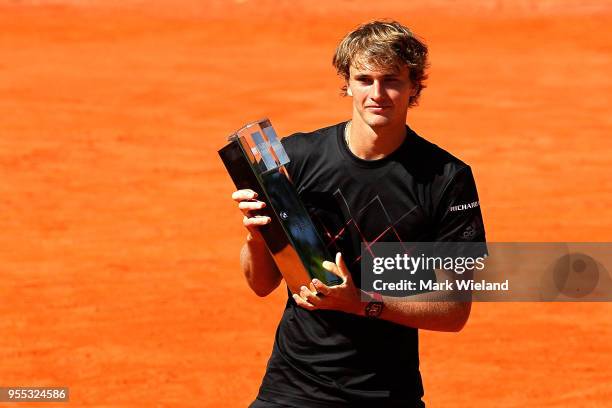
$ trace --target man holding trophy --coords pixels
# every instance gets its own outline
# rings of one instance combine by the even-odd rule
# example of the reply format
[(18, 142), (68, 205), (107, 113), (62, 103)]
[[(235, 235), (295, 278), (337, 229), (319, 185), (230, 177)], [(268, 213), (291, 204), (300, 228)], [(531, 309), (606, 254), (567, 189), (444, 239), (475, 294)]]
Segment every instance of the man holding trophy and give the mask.
[[(299, 286), (287, 282), (289, 295), (258, 397), (250, 407), (425, 407), (421, 399), (424, 393), (419, 369), (418, 330), (459, 331), (467, 321), (472, 304), (465, 301), (414, 302), (409, 298), (387, 298), (375, 293), (365, 293), (360, 287), (361, 244), (382, 241), (423, 242), (452, 241), (485, 242), (485, 233), (475, 185), (470, 167), (444, 150), (422, 138), (406, 125), (407, 110), (417, 104), (426, 78), (427, 46), (398, 22), (375, 21), (361, 26), (346, 35), (336, 50), (332, 63), (345, 82), (343, 90), (352, 100), (352, 120), (307, 133), (298, 133), (283, 139), (282, 144), (289, 159), (285, 169), (305, 207), (312, 216), (324, 244), (335, 257), (322, 262), (322, 267), (338, 280), (333, 283), (317, 277)], [(266, 296), (279, 286), (285, 273), (260, 232), (274, 220), (261, 212), (271, 203), (251, 188), (242, 188), (231, 195), (244, 215), (243, 223), (249, 232), (241, 253), (241, 264), (249, 285), (258, 296)]]

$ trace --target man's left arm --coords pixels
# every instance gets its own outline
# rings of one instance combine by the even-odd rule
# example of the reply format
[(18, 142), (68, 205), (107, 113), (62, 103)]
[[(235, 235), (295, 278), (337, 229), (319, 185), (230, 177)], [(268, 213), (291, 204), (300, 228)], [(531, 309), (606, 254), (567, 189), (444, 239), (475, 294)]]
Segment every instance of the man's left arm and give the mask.
[[(471, 253), (463, 255), (478, 256), (486, 255), (485, 233), (477, 190), (473, 175), (469, 165), (458, 170), (440, 190), (436, 201), (434, 241), (441, 242), (481, 244), (474, 245), (458, 246)], [(466, 324), (471, 308), (471, 292), (459, 291), (456, 285), (451, 285), (454, 289), (429, 292), (403, 298), (391, 297), (384, 297), (382, 301), (384, 305), (381, 314), (377, 317), (403, 325), (416, 328), (441, 331), (459, 331)], [(305, 308), (313, 309), (317, 308), (339, 310), (349, 313), (364, 315), (365, 308), (362, 300), (373, 296), (363, 292), (354, 285), (351, 275), (339, 253), (335, 263), (324, 262), (324, 268), (342, 277), (343, 284), (332, 287), (327, 287), (317, 280), (312, 281), (309, 288), (303, 287), (299, 295), (293, 295), (297, 304)], [(474, 272), (469, 270), (462, 274), (458, 274), (452, 271), (436, 270), (436, 282), (455, 282), (460, 279), (471, 279)]]
[[(404, 298), (388, 297), (382, 297), (383, 307), (382, 311), (378, 318), (406, 326), (421, 329), (440, 331), (459, 331), (466, 324), (471, 308), (471, 301), (465, 297), (465, 292), (460, 295), (454, 290), (424, 293)], [(350, 273), (340, 253), (337, 253), (335, 263), (325, 261), (322, 267), (341, 277), (343, 281), (340, 285), (329, 287), (316, 279), (311, 282), (310, 287), (303, 286), (299, 294), (294, 294), (293, 298), (298, 305), (308, 310), (336, 310), (365, 317), (368, 303), (375, 300), (373, 296), (364, 292), (355, 286)], [(452, 282), (456, 280), (458, 275), (453, 272), (441, 270), (436, 272), (438, 282), (447, 280)], [(467, 271), (460, 277), (470, 279), (471, 271)]]

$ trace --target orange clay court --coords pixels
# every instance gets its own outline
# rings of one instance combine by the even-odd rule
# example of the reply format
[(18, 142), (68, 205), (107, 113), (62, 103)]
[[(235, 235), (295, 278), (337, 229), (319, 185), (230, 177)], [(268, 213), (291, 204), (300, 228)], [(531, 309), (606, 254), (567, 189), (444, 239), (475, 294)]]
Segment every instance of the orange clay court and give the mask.
[[(32, 404), (36, 406), (177, 407), (245, 407), (256, 395), (286, 296), (283, 289), (262, 300), (250, 292), (240, 273), (237, 254), (245, 236), (241, 216), (230, 197), (233, 186), (216, 153), (228, 134), (245, 123), (267, 115), (282, 136), (339, 122), (349, 117), (350, 101), (339, 96), (340, 81), (330, 64), (338, 39), (357, 24), (376, 18), (392, 17), (413, 28), (430, 45), (431, 76), (419, 107), (409, 112), (409, 123), (421, 134), (470, 163), (477, 181), (489, 241), (610, 241), (612, 236), (612, 124), (611, 120), (612, 70), (612, 8), (599, 1), (442, 1), (331, 2), (254, 0), (218, 1), (0, 1), (0, 386), (69, 386), (71, 403)], [(608, 303), (475, 303), (470, 320), (461, 333), (421, 332), (421, 363), (426, 403), (431, 407), (605, 407), (612, 402), (612, 305)]]

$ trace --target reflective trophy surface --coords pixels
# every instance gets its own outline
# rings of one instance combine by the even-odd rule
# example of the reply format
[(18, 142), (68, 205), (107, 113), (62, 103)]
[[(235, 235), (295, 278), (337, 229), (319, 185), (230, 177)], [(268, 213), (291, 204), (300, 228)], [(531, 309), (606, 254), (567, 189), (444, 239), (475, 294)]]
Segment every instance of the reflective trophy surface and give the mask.
[(321, 266), (323, 260), (334, 261), (334, 257), (328, 251), (304, 205), (300, 199), (284, 166), (290, 161), (268, 118), (248, 124), (231, 135), (228, 139), (229, 143), (218, 152), (237, 189), (250, 189), (257, 192), (259, 200), (266, 202), (267, 206), (256, 213), (271, 217), (271, 223), (259, 228), (267, 246), (292, 293), (298, 293), (302, 285), (308, 286), (313, 277), (330, 286), (341, 284), (341, 279)]

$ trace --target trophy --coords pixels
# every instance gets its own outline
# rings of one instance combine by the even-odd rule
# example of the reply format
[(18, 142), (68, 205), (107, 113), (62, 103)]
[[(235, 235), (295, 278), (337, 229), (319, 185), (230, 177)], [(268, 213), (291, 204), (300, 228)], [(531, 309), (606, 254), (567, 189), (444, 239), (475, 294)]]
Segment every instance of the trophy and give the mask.
[(219, 154), (237, 189), (250, 189), (257, 192), (259, 198), (268, 205), (258, 212), (271, 218), (271, 223), (259, 228), (266, 244), (285, 280), (291, 293), (299, 293), (300, 287), (304, 285), (308, 287), (311, 280), (315, 277), (328, 286), (336, 285), (342, 282), (340, 278), (322, 267), (323, 260), (334, 261), (326, 247), (304, 205), (300, 199), (284, 166), (290, 161), (268, 118), (248, 124), (229, 136), (227, 145), (219, 150)]

